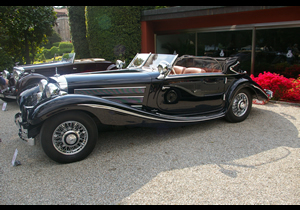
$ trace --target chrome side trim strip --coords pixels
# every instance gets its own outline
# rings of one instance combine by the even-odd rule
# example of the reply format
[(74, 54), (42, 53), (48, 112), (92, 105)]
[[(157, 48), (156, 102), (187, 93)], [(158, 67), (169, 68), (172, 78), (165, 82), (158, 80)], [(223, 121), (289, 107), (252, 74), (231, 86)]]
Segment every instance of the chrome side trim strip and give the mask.
[(173, 75), (169, 75), (164, 79), (169, 79), (182, 78), (199, 77), (217, 77), (215, 76), (221, 77), (225, 77), (226, 74), (219, 72), (214, 72), (210, 73), (203, 73), (187, 74), (181, 74)]
[(268, 98), (270, 97), (263, 91), (258, 87), (255, 85), (251, 84), (251, 86), (259, 90)]
[(141, 104), (143, 101), (144, 96), (109, 96), (107, 97), (101, 97), (104, 99), (112, 100), (117, 102), (120, 103), (124, 103), (137, 104)]
[(78, 89), (74, 89), (74, 93), (76, 94), (93, 95), (99, 95), (103, 96), (108, 95), (127, 94), (142, 94), (145, 92), (146, 86), (143, 86), (139, 87), (121, 87), (103, 88), (96, 88)]
[[(110, 110), (126, 114), (142, 118), (144, 118), (157, 121), (168, 122), (180, 123), (197, 122), (215, 119), (225, 116), (225, 114), (223, 113), (217, 115), (200, 117), (182, 117), (181, 116), (182, 120), (168, 119), (160, 118), (153, 116), (149, 116), (136, 113), (129, 111), (123, 110), (115, 107), (105, 106), (107, 105), (89, 104), (78, 104), (78, 106), (85, 106), (94, 108), (98, 108), (103, 109)], [(168, 115), (163, 115), (166, 116)], [(179, 118), (181, 117), (176, 117)], [(171, 115), (170, 117), (172, 117)]]

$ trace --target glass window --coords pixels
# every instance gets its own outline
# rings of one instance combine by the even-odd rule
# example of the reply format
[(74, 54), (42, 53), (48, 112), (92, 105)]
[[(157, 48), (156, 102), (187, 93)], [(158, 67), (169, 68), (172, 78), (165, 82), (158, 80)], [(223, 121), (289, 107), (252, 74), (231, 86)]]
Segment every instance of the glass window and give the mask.
[(254, 75), (256, 76), (260, 73), (267, 71), (283, 74), (286, 68), (296, 64), (300, 64), (299, 53), (299, 46), (298, 46), (300, 39), (299, 35), (300, 33), (300, 28), (279, 28), (277, 29), (268, 29), (256, 30), (256, 43), (255, 66), (255, 71)]
[(239, 57), (241, 64), (241, 69), (245, 70), (250, 72), (251, 66), (251, 56), (252, 30), (244, 30), (242, 31), (235, 31), (213, 32), (204, 32), (198, 33), (197, 38), (197, 55), (200, 56), (223, 57), (232, 57), (234, 56)]
[(182, 34), (178, 34), (158, 35), (156, 37), (156, 53), (171, 54), (179, 54), (179, 56), (186, 55), (195, 55), (195, 33), (180, 33)]
[[(215, 57), (238, 57), (241, 63), (240, 68), (247, 71), (250, 75), (251, 69), (252, 37), (252, 28), (245, 30), (224, 31), (210, 32), (208, 28), (206, 32), (202, 31), (187, 33), (181, 33), (156, 36), (156, 53), (160, 53), (171, 54), (176, 53), (180, 56), (185, 55), (208, 56)], [(278, 28), (266, 29), (256, 28), (256, 36), (254, 64), (254, 75), (256, 76), (265, 71), (274, 72), (285, 75), (287, 67), (292, 70), (294, 75), (288, 74), (286, 76), (293, 77), (297, 77), (299, 73), (297, 69), (300, 64), (300, 53), (299, 49), (300, 39), (300, 27), (290, 27), (288, 28)]]

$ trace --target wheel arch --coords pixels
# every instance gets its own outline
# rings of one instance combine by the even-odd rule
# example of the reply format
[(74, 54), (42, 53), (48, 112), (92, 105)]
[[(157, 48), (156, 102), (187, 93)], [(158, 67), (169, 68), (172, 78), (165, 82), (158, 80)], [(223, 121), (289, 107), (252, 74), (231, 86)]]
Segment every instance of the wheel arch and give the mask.
[(254, 98), (257, 98), (257, 93), (248, 80), (245, 79), (235, 83), (230, 89), (227, 94), (226, 107), (226, 108), (228, 112), (228, 108), (232, 105), (234, 96), (241, 90), (244, 89), (248, 90), (251, 94), (253, 99)]
[(106, 104), (111, 103), (104, 99), (89, 96), (72, 94), (72, 95), (61, 96), (50, 100), (44, 103), (39, 105), (39, 104), (34, 107), (30, 113), (28, 118), (28, 122), (32, 125), (37, 125), (41, 124), (46, 120), (53, 116), (59, 115), (59, 114), (71, 111), (80, 111), (85, 113), (89, 115), (94, 121), (97, 125), (101, 123), (101, 112), (97, 111), (98, 110), (87, 106), (80, 106), (80, 104)]

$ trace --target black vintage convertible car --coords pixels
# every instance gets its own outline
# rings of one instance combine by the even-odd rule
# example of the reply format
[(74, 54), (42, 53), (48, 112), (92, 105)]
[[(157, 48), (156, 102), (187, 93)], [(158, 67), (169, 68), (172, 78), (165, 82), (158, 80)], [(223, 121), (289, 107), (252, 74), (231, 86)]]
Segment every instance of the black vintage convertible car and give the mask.
[(158, 54), (150, 54), (139, 53), (125, 69), (64, 75), (41, 80), (38, 86), (28, 89), (20, 94), (18, 101), (21, 111), (15, 115), (15, 122), (20, 127), (19, 136), (24, 140), (33, 144), (39, 133), (43, 150), (53, 160), (62, 163), (68, 163), (84, 159), (92, 152), (98, 138), (98, 127), (102, 125), (137, 126), (155, 126), (194, 123), (224, 117), (230, 122), (240, 122), (246, 119), (250, 112), (253, 98), (261, 100), (268, 100), (268, 94), (243, 71), (239, 69), (239, 61), (236, 57), (221, 58), (186, 56), (178, 57), (178, 55)]
[[(107, 70), (108, 68), (115, 69), (115, 65), (111, 62), (101, 58), (95, 58), (81, 59), (75, 60), (75, 53), (65, 53), (60, 61), (56, 61), (47, 63), (35, 64), (31, 64), (16, 66), (13, 68), (13, 72), (11, 73), (6, 70), (2, 71), (2, 77), (9, 80), (9, 84), (2, 89), (0, 87), (0, 99), (7, 101), (11, 101), (15, 100), (17, 95), (19, 91), (22, 92), (18, 87), (18, 82), (20, 81), (26, 84), (19, 84), (23, 87), (28, 88), (29, 85), (34, 85), (38, 83), (41, 79), (57, 75), (57, 74), (62, 75), (74, 73), (89, 72), (94, 71)], [(31, 76), (31, 84), (26, 83), (27, 79), (20, 80), (25, 77)]]

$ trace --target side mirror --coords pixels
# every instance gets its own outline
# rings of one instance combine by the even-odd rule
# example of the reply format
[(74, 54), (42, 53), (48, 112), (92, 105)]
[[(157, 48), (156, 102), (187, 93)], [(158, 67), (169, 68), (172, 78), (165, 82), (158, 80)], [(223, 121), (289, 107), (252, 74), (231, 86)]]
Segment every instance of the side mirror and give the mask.
[(160, 72), (160, 75), (156, 78), (159, 79), (163, 79), (171, 72), (172, 68), (172, 66), (166, 61), (161, 61), (158, 65), (157, 67), (159, 72)]
[(116, 62), (116, 66), (118, 69), (122, 69), (123, 65), (125, 65), (125, 61), (117, 60)]

